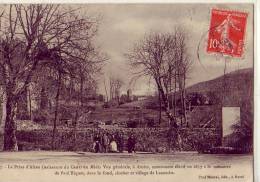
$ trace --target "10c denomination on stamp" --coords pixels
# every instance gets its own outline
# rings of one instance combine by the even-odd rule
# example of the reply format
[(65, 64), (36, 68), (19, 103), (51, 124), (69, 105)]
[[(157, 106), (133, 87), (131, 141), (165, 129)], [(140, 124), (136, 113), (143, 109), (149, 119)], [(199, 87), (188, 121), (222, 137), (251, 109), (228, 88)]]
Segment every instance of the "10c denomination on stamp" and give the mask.
[(244, 45), (245, 32), (246, 28), (246, 23), (248, 14), (243, 12), (224, 10), (212, 9), (211, 14), (211, 19), (209, 32), (208, 37), (207, 52), (210, 53), (220, 53), (224, 55), (228, 55), (234, 57), (241, 57), (243, 53)]

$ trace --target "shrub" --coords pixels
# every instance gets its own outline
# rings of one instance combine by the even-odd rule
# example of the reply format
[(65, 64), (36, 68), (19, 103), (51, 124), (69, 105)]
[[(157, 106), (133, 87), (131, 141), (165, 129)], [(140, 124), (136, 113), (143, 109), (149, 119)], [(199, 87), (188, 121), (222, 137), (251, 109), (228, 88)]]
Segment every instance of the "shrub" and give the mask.
[(45, 110), (46, 111), (42, 110), (36, 110), (32, 112), (32, 115), (33, 121), (41, 124), (45, 124), (48, 123), (49, 119), (50, 121), (50, 116), (48, 112)]

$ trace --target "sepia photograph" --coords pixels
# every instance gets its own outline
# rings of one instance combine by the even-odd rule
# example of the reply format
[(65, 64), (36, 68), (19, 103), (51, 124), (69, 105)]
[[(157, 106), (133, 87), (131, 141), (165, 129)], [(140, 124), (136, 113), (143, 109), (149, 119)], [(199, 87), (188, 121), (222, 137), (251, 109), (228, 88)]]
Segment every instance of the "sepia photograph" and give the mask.
[(214, 181), (254, 182), (254, 79), (254, 43), (255, 37), (254, 28), (254, 3), (233, 4), (229, 3), (112, 3), (86, 4), (0, 4), (0, 182), (50, 181), (57, 182), (86, 181), (97, 182), (138, 181), (143, 182), (190, 181), (199, 182)]

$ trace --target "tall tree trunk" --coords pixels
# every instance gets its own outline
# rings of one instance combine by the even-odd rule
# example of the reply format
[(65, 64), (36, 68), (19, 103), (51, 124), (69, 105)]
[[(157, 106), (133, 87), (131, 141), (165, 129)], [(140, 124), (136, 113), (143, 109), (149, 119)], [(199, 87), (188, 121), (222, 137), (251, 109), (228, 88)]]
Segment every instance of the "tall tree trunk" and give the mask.
[(113, 99), (113, 85), (111, 77), (110, 78), (110, 83), (109, 81), (110, 85), (110, 101), (114, 100)]
[(183, 119), (184, 112), (183, 105), (183, 91), (181, 86), (180, 90), (180, 94), (181, 108), (181, 125), (182, 127)]
[(2, 113), (0, 127), (0, 150), (1, 152), (4, 148), (4, 132), (5, 128), (6, 116), (6, 101), (7, 103), (6, 93), (3, 89), (2, 91), (2, 103), (1, 105), (2, 109)]
[(172, 123), (173, 124), (175, 125), (176, 123), (175, 119), (170, 110), (169, 105), (168, 98), (165, 94), (162, 87), (157, 83), (158, 89), (159, 95), (160, 93), (161, 101), (163, 101), (163, 102), (165, 109), (166, 114), (169, 119), (170, 123), (169, 121), (169, 125), (170, 127)]
[(106, 102), (108, 102), (108, 94), (106, 84), (106, 80), (104, 78), (104, 85), (106, 96)]
[[(221, 105), (222, 109), (224, 107), (226, 102), (225, 103), (226, 89), (227, 85), (226, 84), (226, 78), (227, 80), (226, 76), (227, 62), (227, 60), (225, 56), (224, 59), (225, 63), (224, 65), (222, 85), (222, 94), (221, 101)], [(220, 129), (221, 133), (221, 137), (220, 144), (222, 147), (223, 143), (223, 120), (221, 124), (220, 127), (221, 125), (221, 131)]]
[(74, 134), (73, 138), (74, 144), (74, 150), (76, 150), (77, 144), (76, 142), (77, 138), (77, 133), (78, 121), (80, 116), (79, 112), (80, 114), (80, 107), (82, 110), (83, 106), (83, 95), (84, 81), (83, 77), (81, 77), (80, 82), (80, 95), (78, 96), (78, 100), (77, 107), (74, 120), (75, 120), (74, 123)]
[(175, 69), (175, 74), (174, 79), (175, 77), (174, 82), (174, 117), (176, 117), (176, 104), (177, 106), (176, 98), (177, 84), (177, 74)]
[(186, 121), (186, 111), (185, 96), (185, 73), (180, 74), (182, 75), (179, 74), (179, 88), (181, 95), (181, 107), (182, 111), (181, 120), (181, 127), (183, 124), (183, 118), (185, 123)]
[(184, 117), (185, 124), (187, 124), (187, 120), (186, 109), (186, 94), (185, 87), (186, 77), (184, 72), (183, 79), (183, 103)]
[(30, 89), (28, 89), (28, 93), (29, 105), (29, 116), (31, 121), (32, 117), (32, 104), (31, 101), (32, 103), (31, 98), (31, 93)]
[(180, 96), (180, 101), (181, 103), (180, 104), (181, 108), (180, 106), (181, 112), (181, 125), (182, 127), (183, 117), (183, 91), (182, 80), (180, 72), (180, 69), (179, 71), (180, 68), (178, 68), (177, 73), (178, 85)]
[(226, 81), (226, 76), (227, 62), (226, 58), (224, 58), (225, 63), (224, 66), (223, 80), (222, 83), (222, 100), (221, 104), (222, 102), (222, 108), (224, 106), (225, 102), (226, 86), (227, 88)]
[(176, 117), (176, 108), (177, 104), (176, 95), (177, 88), (175, 86), (174, 93), (174, 97), (173, 95), (174, 101), (174, 117)]
[(82, 109), (83, 106), (83, 95), (84, 83), (84, 79), (85, 78), (81, 77), (80, 82), (80, 97), (79, 101), (78, 106), (81, 106)]
[(55, 113), (53, 126), (52, 139), (52, 150), (55, 150), (56, 146), (55, 145), (55, 141), (57, 129), (58, 114), (59, 104), (60, 88), (61, 90), (60, 86), (61, 88), (61, 74), (59, 71), (58, 76), (58, 80), (57, 91), (55, 99)]
[(18, 148), (16, 136), (16, 129), (17, 129), (15, 120), (14, 119), (16, 102), (14, 98), (14, 97), (11, 96), (11, 94), (7, 93), (6, 102), (6, 114), (5, 121), (4, 138), (4, 151), (18, 151)]
[(178, 143), (180, 151), (181, 149), (182, 151), (182, 141), (178, 139), (181, 139), (180, 133), (178, 127), (176, 120), (176, 119), (172, 114), (169, 107), (168, 97), (167, 96), (164, 92), (163, 88), (162, 87), (158, 81), (156, 81), (158, 87), (158, 91), (161, 95), (161, 98), (165, 107), (165, 111), (166, 115), (169, 119), (170, 123), (169, 124), (169, 128), (170, 130), (174, 130), (176, 132), (177, 136)]
[[(184, 121), (185, 124), (186, 120), (186, 116), (185, 103), (185, 92), (183, 88), (182, 92), (181, 96), (182, 94), (182, 116), (184, 117), (182, 117)], [(183, 123), (182, 124), (183, 126)]]
[(159, 102), (159, 126), (161, 123), (162, 109), (161, 96), (160, 91), (158, 94)]

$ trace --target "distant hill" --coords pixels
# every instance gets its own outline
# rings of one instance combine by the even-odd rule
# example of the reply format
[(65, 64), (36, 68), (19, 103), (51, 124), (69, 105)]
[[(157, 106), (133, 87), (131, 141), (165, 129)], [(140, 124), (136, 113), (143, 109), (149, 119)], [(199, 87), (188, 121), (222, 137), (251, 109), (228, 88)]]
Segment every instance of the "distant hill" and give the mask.
[[(216, 95), (219, 101), (224, 98), (224, 105), (229, 106), (240, 106), (246, 103), (253, 105), (253, 68), (248, 68), (246, 69), (242, 69), (225, 74), (225, 80), (224, 75), (211, 80), (206, 81), (195, 84), (186, 88), (186, 92), (189, 93), (196, 92), (201, 94), (210, 92)], [(130, 103), (124, 104), (120, 107), (137, 107), (135, 106), (145, 107), (148, 105), (156, 105), (157, 101), (153, 96), (151, 98), (139, 101), (132, 102)], [(224, 84), (226, 88), (224, 93)], [(177, 95), (178, 98), (178, 92)]]
[[(240, 105), (244, 103), (245, 102), (249, 103), (247, 102), (253, 103), (253, 77), (254, 71), (253, 73), (253, 68), (246, 68), (248, 69), (243, 69), (227, 73), (224, 78), (224, 75), (208, 81), (198, 83), (191, 86), (186, 89), (187, 93), (195, 92), (202, 93), (210, 92), (214, 93), (220, 98), (224, 97), (224, 104), (229, 105)], [(225, 86), (225, 92), (224, 89), (224, 84)]]
[[(238, 88), (242, 88), (246, 86), (252, 86), (253, 80), (253, 68), (246, 68), (248, 69), (243, 69), (235, 71), (228, 73), (225, 75), (226, 79), (226, 85), (230, 88), (234, 88), (232, 89)], [(190, 92), (198, 92), (217, 91), (221, 91), (223, 87), (224, 76), (221, 76), (211, 80), (198, 83), (191, 86), (187, 88), (187, 91)]]

